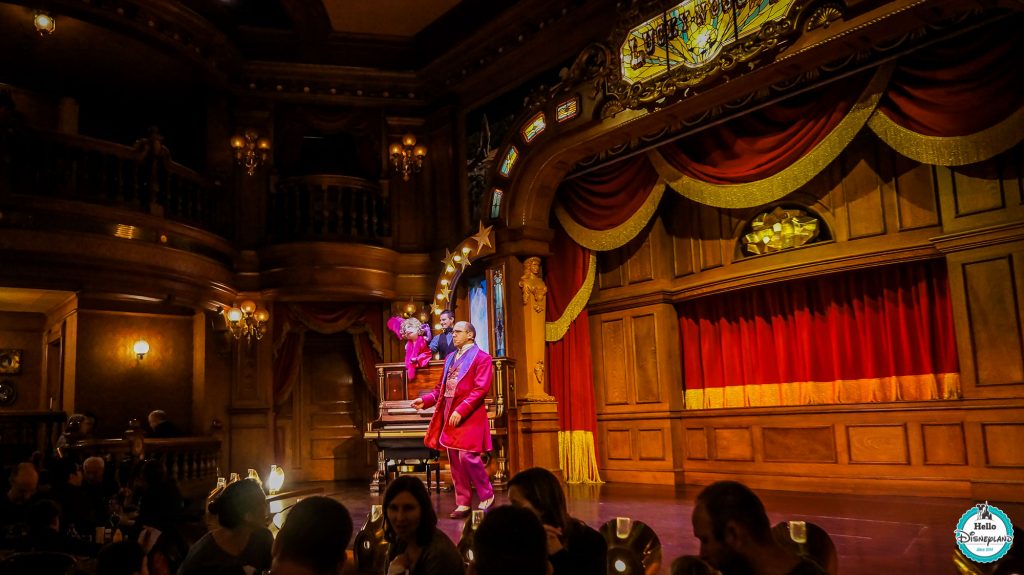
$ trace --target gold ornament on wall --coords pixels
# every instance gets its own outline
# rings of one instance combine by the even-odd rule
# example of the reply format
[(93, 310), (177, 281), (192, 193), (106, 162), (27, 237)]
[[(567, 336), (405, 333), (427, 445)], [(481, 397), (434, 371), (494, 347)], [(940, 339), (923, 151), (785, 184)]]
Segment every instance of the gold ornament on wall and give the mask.
[(818, 219), (807, 215), (804, 211), (796, 209), (785, 209), (777, 206), (773, 211), (760, 214), (754, 218), (751, 224), (752, 231), (743, 237), (743, 241), (746, 251), (754, 255), (773, 253), (802, 246), (812, 242), (818, 237), (820, 227)]

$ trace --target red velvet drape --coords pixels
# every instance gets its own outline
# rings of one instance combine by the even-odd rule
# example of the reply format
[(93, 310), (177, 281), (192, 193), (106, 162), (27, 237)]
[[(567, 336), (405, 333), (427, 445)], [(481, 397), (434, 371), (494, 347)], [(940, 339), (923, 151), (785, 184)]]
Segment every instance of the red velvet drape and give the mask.
[(1024, 106), (1024, 77), (1019, 68), (1024, 60), (1024, 37), (1019, 33), (1024, 17), (1016, 16), (992, 24), (979, 33), (963, 34), (901, 58), (877, 109), (899, 125), (920, 134), (931, 136), (950, 137), (969, 135), (993, 126)]
[(275, 321), (273, 372), (273, 394), (275, 405), (285, 400), (291, 392), (298, 379), (304, 335), (307, 330), (328, 334), (346, 332), (353, 336), (361, 373), (371, 393), (375, 393), (375, 363), (382, 355), (380, 344), (381, 334), (380, 310), (374, 306), (359, 304), (340, 305), (334, 304), (307, 304), (276, 305), (275, 318), (281, 318)]
[(602, 167), (561, 184), (558, 193), (559, 202), (578, 224), (593, 230), (606, 230), (622, 224), (640, 208), (659, 179), (659, 175), (645, 155), (639, 155)]
[(852, 76), (786, 99), (780, 102), (659, 147), (658, 151), (671, 166), (688, 177), (711, 184), (736, 184), (757, 181), (781, 172), (812, 150), (845, 118), (859, 98), (873, 75), (872, 71)]
[(690, 301), (679, 306), (686, 390), (709, 389), (758, 384), (868, 380), (905, 376), (959, 373), (946, 266), (942, 260), (902, 264), (748, 289)]
[[(591, 345), (588, 313), (585, 308), (572, 323), (564, 337), (559, 341), (547, 343), (545, 353), (552, 394), (558, 402), (560, 426), (563, 431), (596, 431), (596, 417), (591, 359)], [(572, 241), (560, 227), (556, 226), (556, 234), (551, 246), (552, 252), (546, 274), (548, 289), (546, 304), (546, 315), (549, 320), (553, 321), (559, 318), (578, 291), (587, 275), (589, 252)]]

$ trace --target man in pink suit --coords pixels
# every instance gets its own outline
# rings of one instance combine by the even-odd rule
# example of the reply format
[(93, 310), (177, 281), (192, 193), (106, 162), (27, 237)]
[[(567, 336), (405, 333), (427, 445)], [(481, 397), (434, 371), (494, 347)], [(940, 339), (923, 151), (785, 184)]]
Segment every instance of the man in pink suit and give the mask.
[(477, 332), (471, 323), (462, 321), (453, 326), (452, 340), (456, 350), (446, 358), (441, 379), (432, 392), (414, 400), (411, 405), (418, 410), (437, 405), (426, 433), (425, 445), (433, 449), (447, 449), (456, 496), (457, 507), (449, 516), (453, 518), (464, 518), (469, 515), (472, 498), (471, 484), (475, 488), (480, 502), (478, 509), (485, 510), (494, 502), (494, 492), (481, 457), (482, 453), (492, 450), (490, 429), (484, 402), (492, 384), (492, 357), (473, 343)]

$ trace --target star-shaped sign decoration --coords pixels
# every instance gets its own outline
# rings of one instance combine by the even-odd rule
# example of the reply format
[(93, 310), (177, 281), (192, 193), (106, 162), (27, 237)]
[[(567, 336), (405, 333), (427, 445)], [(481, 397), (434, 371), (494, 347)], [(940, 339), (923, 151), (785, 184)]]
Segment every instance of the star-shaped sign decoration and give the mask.
[(484, 247), (493, 247), (491, 240), (492, 226), (484, 226), (482, 222), (479, 222), (479, 232), (471, 237), (477, 242), (477, 254), (481, 253)]
[(444, 258), (442, 262), (447, 270), (449, 266), (454, 267), (455, 266), (454, 259), (455, 254), (451, 252), (446, 248), (446, 253)]
[(430, 306), (432, 314), (436, 316), (439, 316), (444, 309), (443, 307), (439, 305), (435, 302), (432, 302)]
[(442, 286), (441, 291), (440, 289), (439, 294), (443, 296), (440, 301), (448, 300), (451, 291), (449, 287), (446, 285), (447, 286)]

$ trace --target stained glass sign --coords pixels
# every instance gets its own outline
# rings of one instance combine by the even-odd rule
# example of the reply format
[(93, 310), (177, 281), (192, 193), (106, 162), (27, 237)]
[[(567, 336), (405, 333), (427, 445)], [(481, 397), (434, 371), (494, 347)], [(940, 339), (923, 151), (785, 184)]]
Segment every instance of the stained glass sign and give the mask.
[(495, 220), (500, 214), (501, 203), (503, 194), (503, 190), (495, 188), (492, 193), (492, 197), (490, 211), (490, 217)]
[(573, 119), (579, 114), (579, 97), (575, 96), (558, 104), (556, 108), (556, 121), (560, 123)]
[(521, 134), (525, 142), (530, 143), (546, 129), (546, 120), (543, 112), (537, 112), (521, 129)]
[(511, 170), (518, 158), (519, 153), (517, 148), (513, 145), (509, 147), (509, 148), (503, 159), (499, 169), (502, 176), (508, 177), (511, 171)]
[(715, 59), (725, 47), (758, 30), (766, 23), (784, 17), (797, 0), (685, 0), (664, 12), (632, 28), (620, 48), (621, 77), (630, 84), (652, 80), (680, 67), (697, 68)]

